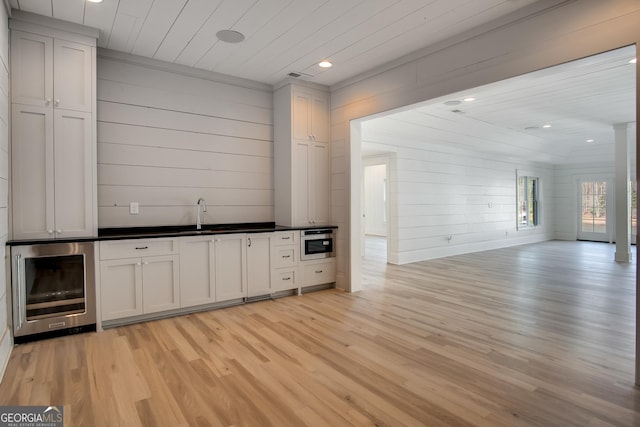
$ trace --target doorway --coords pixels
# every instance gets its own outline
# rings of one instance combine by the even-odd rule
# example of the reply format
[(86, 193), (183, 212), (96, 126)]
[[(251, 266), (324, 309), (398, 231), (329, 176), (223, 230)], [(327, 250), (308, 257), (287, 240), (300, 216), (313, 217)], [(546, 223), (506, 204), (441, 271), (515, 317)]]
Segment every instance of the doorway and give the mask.
[(388, 260), (388, 241), (390, 230), (390, 185), (390, 156), (385, 155), (363, 156), (362, 181), (362, 257), (371, 262), (385, 265)]
[(578, 240), (586, 240), (612, 243), (612, 238), (614, 211), (612, 179), (580, 179), (578, 182), (578, 195), (579, 199), (578, 204), (579, 208), (578, 213), (578, 231), (577, 236)]

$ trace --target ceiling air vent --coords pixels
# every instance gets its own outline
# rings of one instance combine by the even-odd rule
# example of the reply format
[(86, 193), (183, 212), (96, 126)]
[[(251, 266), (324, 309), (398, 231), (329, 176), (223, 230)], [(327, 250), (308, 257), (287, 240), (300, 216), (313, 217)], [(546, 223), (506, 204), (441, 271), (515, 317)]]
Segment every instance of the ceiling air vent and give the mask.
[(290, 72), (288, 75), (291, 77), (295, 78), (299, 78), (301, 75), (301, 74), (294, 72)]

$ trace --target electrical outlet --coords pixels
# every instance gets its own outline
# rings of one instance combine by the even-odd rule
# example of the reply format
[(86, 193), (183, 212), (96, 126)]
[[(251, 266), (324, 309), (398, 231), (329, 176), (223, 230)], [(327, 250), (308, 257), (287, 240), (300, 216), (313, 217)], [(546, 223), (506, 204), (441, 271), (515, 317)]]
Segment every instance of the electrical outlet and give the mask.
[(139, 214), (139, 203), (137, 202), (130, 202), (129, 209), (131, 215), (135, 215)]

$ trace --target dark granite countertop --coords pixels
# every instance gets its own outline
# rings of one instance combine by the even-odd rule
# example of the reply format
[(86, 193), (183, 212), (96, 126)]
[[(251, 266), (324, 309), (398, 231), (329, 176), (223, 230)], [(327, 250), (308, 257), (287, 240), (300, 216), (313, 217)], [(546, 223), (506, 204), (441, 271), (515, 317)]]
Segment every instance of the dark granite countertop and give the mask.
[(315, 229), (335, 229), (339, 227), (332, 225), (319, 225), (299, 227), (277, 225), (272, 222), (260, 223), (218, 224), (203, 224), (201, 230), (196, 230), (195, 225), (175, 226), (124, 227), (100, 228), (97, 236), (93, 236), (69, 238), (43, 239), (17, 240), (11, 240), (7, 242), (7, 246), (29, 245), (36, 244), (59, 243), (90, 241), (117, 240), (170, 237), (193, 236), (215, 234), (256, 233), (262, 233), (278, 231)]

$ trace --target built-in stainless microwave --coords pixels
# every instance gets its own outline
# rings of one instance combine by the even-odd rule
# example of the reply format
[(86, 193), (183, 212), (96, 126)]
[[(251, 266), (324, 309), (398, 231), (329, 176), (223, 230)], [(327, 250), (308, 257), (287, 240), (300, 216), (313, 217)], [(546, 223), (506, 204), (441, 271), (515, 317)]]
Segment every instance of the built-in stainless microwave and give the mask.
[(307, 260), (327, 258), (335, 256), (334, 247), (334, 236), (333, 229), (321, 228), (323, 229), (309, 229), (301, 231), (301, 260)]

